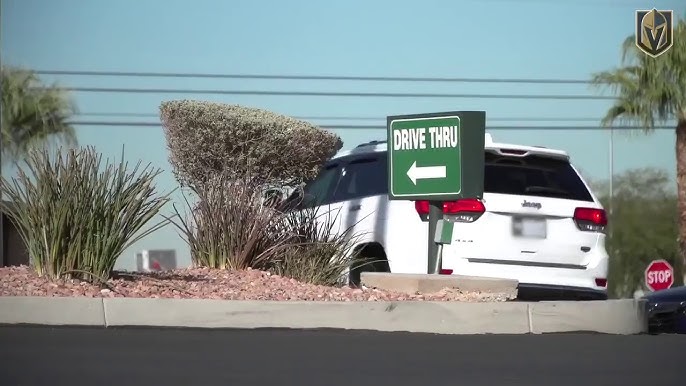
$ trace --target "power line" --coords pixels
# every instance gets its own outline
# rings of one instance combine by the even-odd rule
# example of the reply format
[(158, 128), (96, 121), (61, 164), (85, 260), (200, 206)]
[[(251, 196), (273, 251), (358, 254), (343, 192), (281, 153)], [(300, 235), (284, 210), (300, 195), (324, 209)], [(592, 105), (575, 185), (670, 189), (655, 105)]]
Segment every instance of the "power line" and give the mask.
[[(603, 119), (599, 117), (594, 118), (592, 117), (487, 117), (487, 121), (497, 121), (546, 122), (599, 122)], [(293, 118), (304, 120), (333, 120), (356, 121), (376, 121), (381, 120), (385, 121), (386, 115), (380, 115), (378, 116), (293, 116)], [(111, 113), (103, 112), (86, 112), (77, 114), (78, 116), (91, 117), (153, 117), (158, 118), (160, 114), (148, 113), (120, 112)]]
[(589, 84), (590, 80), (574, 79), (549, 79), (515, 78), (474, 78), (452, 77), (422, 77), (378, 76), (355, 76), (333, 75), (285, 75), (263, 74), (223, 74), (217, 73), (141, 72), (109, 71), (85, 71), (63, 70), (37, 70), (36, 74), (45, 75), (88, 76), (127, 77), (186, 78), (234, 79), (293, 80), (318, 80), (396, 82), (429, 82), (472, 83), (509, 83), (532, 84)]
[[(487, 126), (487, 130), (593, 130), (610, 129), (605, 127), (588, 125), (584, 126), (573, 126), (575, 125), (561, 126), (557, 125), (553, 126), (545, 126), (541, 125), (537, 126), (519, 125), (502, 125), (500, 126)], [(71, 121), (69, 124), (81, 126), (106, 126), (119, 127), (123, 126), (138, 127), (161, 127), (163, 124), (156, 122), (132, 122), (110, 121)], [(385, 130), (388, 128), (384, 125), (316, 125), (323, 129), (346, 130)], [(641, 130), (644, 128), (637, 126), (613, 126), (613, 130)], [(669, 129), (674, 130), (673, 126), (656, 126), (652, 129)]]
[(610, 96), (576, 95), (528, 94), (463, 94), (441, 93), (401, 93), (379, 92), (345, 92), (313, 91), (284, 91), (250, 90), (171, 89), (153, 88), (109, 88), (87, 87), (73, 87), (67, 89), (76, 92), (124, 93), (153, 94), (202, 94), (225, 95), (248, 95), (271, 96), (306, 96), (329, 97), (380, 97), (403, 98), (462, 98), (485, 99), (538, 99), (561, 100), (613, 100), (617, 98)]
[(116, 117), (159, 117), (159, 114), (149, 113), (143, 113), (125, 112), (113, 113), (101, 112), (81, 113), (81, 112), (75, 115), (82, 116), (93, 116)]
[[(630, 0), (619, 0), (614, 2), (611, 0), (606, 1), (608, 2), (602, 2), (599, 0), (575, 0), (569, 2), (573, 2), (575, 6), (589, 6), (596, 7), (600, 6), (609, 7), (621, 7), (623, 8), (630, 7), (632, 4)], [(555, 4), (547, 0), (480, 0), (480, 2), (487, 2), (506, 3), (513, 4), (522, 5), (522, 3), (528, 3), (550, 5)], [(633, 6), (640, 8), (644, 3), (634, 0), (636, 1)]]

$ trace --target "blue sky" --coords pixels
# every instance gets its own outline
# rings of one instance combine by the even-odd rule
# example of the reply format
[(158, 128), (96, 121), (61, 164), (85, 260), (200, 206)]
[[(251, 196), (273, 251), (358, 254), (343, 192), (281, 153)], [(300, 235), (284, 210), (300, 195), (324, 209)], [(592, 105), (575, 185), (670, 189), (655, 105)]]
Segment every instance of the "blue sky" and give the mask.
[[(633, 32), (635, 10), (647, 8), (671, 9), (681, 18), (686, 12), (686, 3), (681, 0), (645, 1), (621, 0), (423, 0), (327, 1), (305, 0), (1, 0), (1, 62), (43, 70), (62, 70), (375, 76), (587, 79), (591, 73), (619, 65), (621, 41)], [(185, 98), (211, 100), (264, 108), (294, 116), (377, 117), (368, 121), (313, 121), (324, 124), (385, 124), (386, 115), (453, 110), (485, 110), (490, 126), (594, 126), (607, 108), (610, 101), (586, 100), (383, 98), (126, 94), (76, 92), (74, 96), (82, 113), (123, 113), (156, 114), (161, 101)], [(45, 77), (64, 86), (252, 90), (454, 93), (475, 94), (543, 94), (588, 95), (596, 92), (585, 85), (538, 85), (524, 84), (363, 82), (225, 79), (126, 78), (73, 76)], [(150, 162), (166, 171), (158, 180), (160, 189), (169, 190), (176, 187), (167, 159), (166, 145), (161, 128), (133, 126), (78, 126), (80, 145), (93, 145), (107, 157), (117, 158), (124, 144), (128, 160)], [(495, 140), (567, 149), (575, 163), (591, 179), (607, 179), (609, 134), (602, 130), (501, 130), (491, 130)], [(615, 135), (614, 171), (645, 166), (661, 167), (674, 175), (674, 133), (670, 130), (660, 130), (650, 136)], [(121, 257), (119, 267), (133, 268), (135, 251), (142, 249), (177, 248), (182, 265), (189, 262), (187, 248), (171, 226), (135, 244)], [(337, 130), (347, 149), (361, 142), (385, 137), (384, 130), (346, 130)], [(158, 122), (157, 117), (82, 117), (78, 120)], [(531, 117), (553, 119), (548, 122), (524, 120)], [(580, 121), (554, 121), (561, 118), (574, 118)]]

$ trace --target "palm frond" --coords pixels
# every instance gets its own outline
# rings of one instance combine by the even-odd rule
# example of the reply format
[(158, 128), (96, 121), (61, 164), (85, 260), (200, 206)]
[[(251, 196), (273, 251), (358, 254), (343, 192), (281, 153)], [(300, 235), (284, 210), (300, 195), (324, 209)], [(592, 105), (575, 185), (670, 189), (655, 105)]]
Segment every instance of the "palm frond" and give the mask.
[(33, 71), (21, 68), (11, 67), (2, 67), (2, 133), (1, 137), (3, 148), (14, 160), (24, 157), (30, 149), (44, 146), (55, 141), (71, 147), (77, 144), (76, 132), (73, 126), (69, 123), (69, 119), (77, 112), (77, 108), (66, 92), (56, 84), (44, 85)]
[(622, 44), (622, 67), (593, 74), (591, 82), (594, 87), (610, 90), (617, 98), (601, 121), (602, 126), (610, 126), (616, 122), (638, 124), (646, 134), (652, 132), (657, 122), (664, 123), (674, 118), (683, 119), (686, 115), (686, 45), (686, 21), (681, 20), (674, 27), (673, 47), (663, 54), (654, 59), (640, 51), (636, 45), (634, 36), (627, 37)]

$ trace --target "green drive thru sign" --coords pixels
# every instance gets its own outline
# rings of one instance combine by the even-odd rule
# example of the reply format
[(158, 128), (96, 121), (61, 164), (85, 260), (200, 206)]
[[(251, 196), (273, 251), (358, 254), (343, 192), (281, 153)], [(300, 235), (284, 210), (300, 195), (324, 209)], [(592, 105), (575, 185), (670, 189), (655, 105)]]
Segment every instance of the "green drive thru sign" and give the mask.
[(422, 114), (387, 117), (389, 166), (388, 177), (390, 199), (445, 201), (466, 197), (481, 197), (483, 192), (483, 184), (485, 121), (485, 112), (462, 112)]

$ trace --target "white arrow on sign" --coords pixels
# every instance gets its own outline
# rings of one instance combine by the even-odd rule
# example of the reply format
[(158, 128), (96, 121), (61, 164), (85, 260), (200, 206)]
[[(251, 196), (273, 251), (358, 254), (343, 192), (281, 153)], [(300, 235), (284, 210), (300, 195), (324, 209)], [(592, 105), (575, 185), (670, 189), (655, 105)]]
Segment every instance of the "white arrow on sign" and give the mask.
[(407, 172), (407, 175), (415, 186), (418, 179), (429, 179), (446, 178), (446, 166), (432, 166), (418, 167), (415, 162), (411, 166)]

